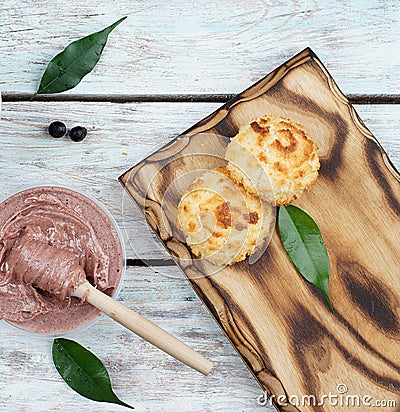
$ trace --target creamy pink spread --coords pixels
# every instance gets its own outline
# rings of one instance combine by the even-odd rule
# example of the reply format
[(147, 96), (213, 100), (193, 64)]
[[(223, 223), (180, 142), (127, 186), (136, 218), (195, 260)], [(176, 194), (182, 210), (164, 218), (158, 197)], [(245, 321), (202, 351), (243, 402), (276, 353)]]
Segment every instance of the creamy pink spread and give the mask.
[(33, 188), (17, 194), (0, 204), (0, 318), (11, 322), (22, 328), (41, 333), (55, 333), (73, 329), (96, 315), (97, 311), (88, 304), (70, 296), (74, 289), (87, 280), (98, 288), (111, 294), (119, 279), (122, 263), (122, 253), (118, 236), (112, 223), (102, 209), (89, 199), (78, 193), (67, 189), (55, 187)]
[(47, 243), (37, 240), (35, 236), (30, 234), (28, 229), (28, 232), (17, 239), (8, 254), (6, 261), (5, 279), (7, 279), (8, 283), (17, 282), (24, 285), (28, 285), (50, 293), (52, 295), (58, 296), (62, 300), (70, 296), (77, 287), (86, 281), (86, 275), (79, 263), (79, 259), (73, 251), (52, 246)]

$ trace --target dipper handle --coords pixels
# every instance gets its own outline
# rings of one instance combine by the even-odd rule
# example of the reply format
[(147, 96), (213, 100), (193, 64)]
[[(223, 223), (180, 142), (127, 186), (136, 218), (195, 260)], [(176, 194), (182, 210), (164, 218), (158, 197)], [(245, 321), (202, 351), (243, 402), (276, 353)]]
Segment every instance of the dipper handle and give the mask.
[(141, 315), (117, 301), (95, 288), (87, 281), (75, 290), (71, 295), (85, 300), (116, 321), (128, 329), (168, 354), (187, 365), (205, 375), (209, 374), (213, 367), (213, 363), (188, 346), (184, 343)]

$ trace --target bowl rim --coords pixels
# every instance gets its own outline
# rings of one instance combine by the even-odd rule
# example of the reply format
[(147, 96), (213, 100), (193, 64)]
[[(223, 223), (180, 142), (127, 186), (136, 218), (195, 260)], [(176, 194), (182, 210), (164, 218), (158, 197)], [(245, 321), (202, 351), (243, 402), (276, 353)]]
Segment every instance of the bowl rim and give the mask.
[[(122, 231), (112, 214), (100, 200), (96, 199), (93, 195), (85, 193), (82, 190), (59, 184), (39, 184), (27, 185), (22, 185), (12, 193), (0, 199), (0, 206), (6, 201), (19, 194), (33, 189), (50, 188), (56, 188), (74, 192), (86, 198), (100, 208), (104, 213), (112, 224), (119, 240), (121, 251), (121, 267), (119, 280), (111, 296), (115, 299), (119, 296), (126, 274), (126, 246)], [(68, 331), (52, 333), (53, 332), (47, 333), (33, 332), (25, 329), (5, 319), (0, 320), (0, 321), (5, 327), (26, 335), (46, 339), (51, 339), (71, 337), (71, 336), (84, 331), (92, 326), (105, 316), (102, 312), (97, 311), (92, 319)]]

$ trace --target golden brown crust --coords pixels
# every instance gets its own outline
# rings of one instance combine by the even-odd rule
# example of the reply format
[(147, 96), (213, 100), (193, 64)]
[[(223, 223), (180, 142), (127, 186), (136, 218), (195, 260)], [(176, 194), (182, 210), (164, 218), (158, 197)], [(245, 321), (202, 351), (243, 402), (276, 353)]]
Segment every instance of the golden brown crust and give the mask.
[(219, 168), (207, 172), (190, 185), (188, 189), (183, 195), (178, 208), (178, 226), (195, 256), (206, 259), (215, 265), (219, 266), (234, 263), (242, 260), (262, 246), (264, 238), (269, 234), (273, 224), (273, 208), (261, 202), (259, 198), (247, 192), (241, 183), (237, 184), (232, 180), (229, 171), (225, 168)]
[(225, 228), (225, 229), (231, 226), (232, 224), (232, 218), (229, 205), (228, 203), (224, 201), (224, 202), (220, 204), (215, 208), (214, 212), (216, 217), (217, 223), (219, 225)]
[(243, 185), (250, 192), (257, 195), (266, 200), (277, 205), (286, 205), (290, 203), (313, 185), (318, 178), (319, 161), (317, 153), (318, 147), (306, 134), (302, 126), (287, 119), (270, 114), (266, 116), (252, 120), (248, 125), (241, 127), (238, 134), (232, 139), (227, 149), (226, 156), (229, 161), (227, 168), (230, 172), (234, 181)]

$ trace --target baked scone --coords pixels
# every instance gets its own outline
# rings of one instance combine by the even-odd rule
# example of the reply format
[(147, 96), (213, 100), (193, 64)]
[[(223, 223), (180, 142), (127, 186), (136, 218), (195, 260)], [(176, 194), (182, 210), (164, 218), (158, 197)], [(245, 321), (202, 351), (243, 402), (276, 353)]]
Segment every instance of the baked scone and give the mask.
[(270, 114), (263, 117), (254, 119), (247, 125), (240, 127), (239, 132), (228, 145), (225, 157), (229, 162), (227, 167), (236, 183), (243, 184), (247, 191), (277, 206), (288, 205), (316, 182), (320, 165), (317, 153), (318, 147), (306, 134), (302, 126), (287, 119)]
[(182, 197), (178, 207), (178, 225), (194, 255), (200, 258), (204, 258), (216, 266), (226, 266), (245, 259), (247, 255), (251, 255), (263, 245), (265, 239), (272, 231), (274, 220), (274, 208), (270, 205), (261, 202), (259, 198), (247, 192), (242, 185), (235, 184), (226, 168), (220, 168), (208, 171), (192, 183)]

